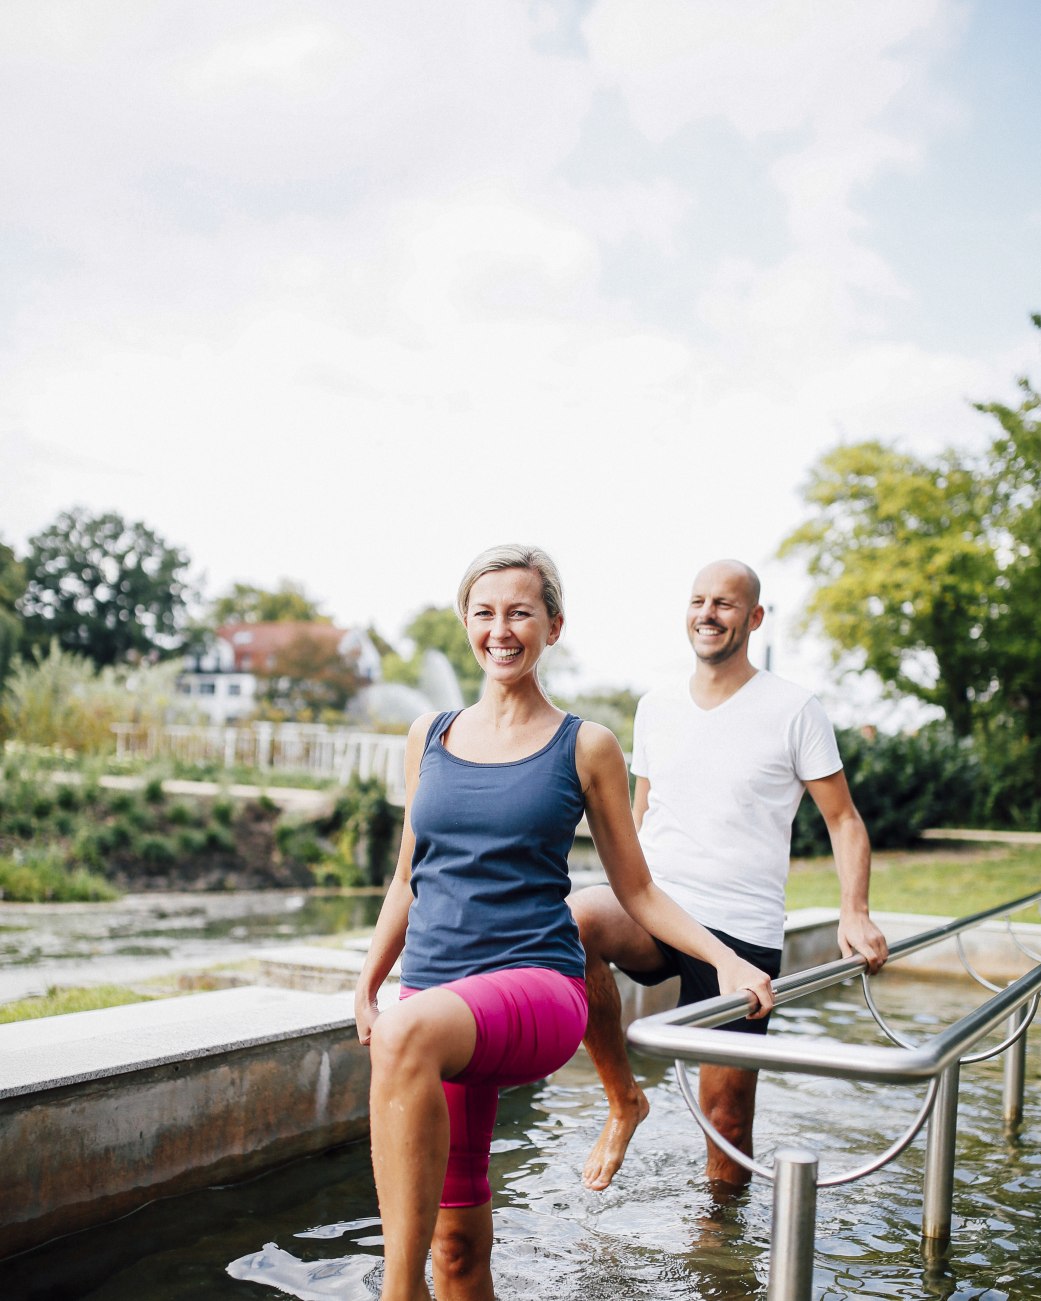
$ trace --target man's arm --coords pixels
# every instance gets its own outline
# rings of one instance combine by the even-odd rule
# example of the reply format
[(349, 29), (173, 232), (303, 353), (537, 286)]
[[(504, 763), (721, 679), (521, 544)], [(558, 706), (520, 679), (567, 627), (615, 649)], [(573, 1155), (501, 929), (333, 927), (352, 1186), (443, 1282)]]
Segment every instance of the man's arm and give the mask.
[(648, 808), (650, 784), (649, 779), (645, 777), (636, 777), (632, 803), (633, 820), (638, 833)]
[(888, 955), (887, 941), (869, 916), (868, 900), (871, 853), (869, 838), (863, 822), (852, 800), (844, 772), (840, 770), (830, 776), (807, 782), (806, 787), (825, 821), (831, 842), (840, 884), (840, 913), (838, 941), (843, 957), (858, 952), (867, 959), (869, 970), (874, 972), (880, 969)]

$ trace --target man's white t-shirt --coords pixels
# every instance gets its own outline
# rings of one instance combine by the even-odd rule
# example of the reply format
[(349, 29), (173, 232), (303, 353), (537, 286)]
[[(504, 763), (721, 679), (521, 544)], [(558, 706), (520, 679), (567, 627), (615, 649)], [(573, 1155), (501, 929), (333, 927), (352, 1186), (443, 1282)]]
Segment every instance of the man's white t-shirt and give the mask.
[(703, 710), (692, 700), (688, 681), (649, 692), (639, 702), (635, 716), (632, 773), (650, 781), (649, 802), (639, 837), (655, 882), (702, 924), (755, 944), (779, 949), (783, 943), (785, 885), (789, 867), (791, 826), (807, 782), (829, 776), (842, 767), (833, 729), (818, 699), (806, 689), (760, 670), (732, 696), (712, 710)]

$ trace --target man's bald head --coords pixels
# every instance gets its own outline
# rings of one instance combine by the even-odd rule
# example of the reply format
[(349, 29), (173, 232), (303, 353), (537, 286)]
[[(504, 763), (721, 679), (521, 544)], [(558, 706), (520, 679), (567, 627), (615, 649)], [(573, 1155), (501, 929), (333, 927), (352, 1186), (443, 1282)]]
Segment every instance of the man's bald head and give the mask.
[(695, 577), (694, 584), (696, 590), (722, 576), (739, 579), (744, 585), (744, 593), (749, 606), (753, 608), (759, 604), (761, 591), (760, 579), (754, 570), (744, 562), (733, 559), (721, 559), (704, 566)]

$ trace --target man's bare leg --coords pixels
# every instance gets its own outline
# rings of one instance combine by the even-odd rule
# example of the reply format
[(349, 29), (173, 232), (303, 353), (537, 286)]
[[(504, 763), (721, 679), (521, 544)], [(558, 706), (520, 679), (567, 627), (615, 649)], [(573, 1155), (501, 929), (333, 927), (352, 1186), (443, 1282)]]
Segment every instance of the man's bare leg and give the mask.
[[(748, 1156), (753, 1155), (753, 1124), (758, 1072), (746, 1069), (702, 1064), (699, 1073), (699, 1103), (706, 1116), (723, 1137)], [(720, 1200), (727, 1199), (744, 1188), (751, 1178), (750, 1172), (710, 1141), (706, 1139), (707, 1153), (706, 1173), (715, 1196)]]
[(661, 954), (652, 938), (628, 916), (608, 887), (593, 887), (577, 892), (570, 900), (586, 953), (586, 979), (589, 1013), (584, 1044), (603, 1084), (609, 1108), (608, 1118), (588, 1158), (583, 1171), (583, 1184), (596, 1192), (607, 1188), (623, 1161), (631, 1137), (649, 1111), (649, 1104), (632, 1072), (621, 1022), (621, 1001), (611, 963), (633, 970), (652, 971), (661, 965)]

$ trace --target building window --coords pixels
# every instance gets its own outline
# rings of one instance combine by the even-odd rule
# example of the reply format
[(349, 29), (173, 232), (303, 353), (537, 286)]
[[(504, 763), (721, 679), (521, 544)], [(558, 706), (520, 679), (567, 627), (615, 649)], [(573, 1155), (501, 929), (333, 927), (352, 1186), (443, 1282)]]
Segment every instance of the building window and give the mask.
[(215, 695), (216, 691), (215, 682), (211, 681), (202, 681), (199, 683), (198, 692), (199, 695)]
[(237, 682), (229, 682), (227, 688), (227, 696), (241, 696), (241, 683)]

